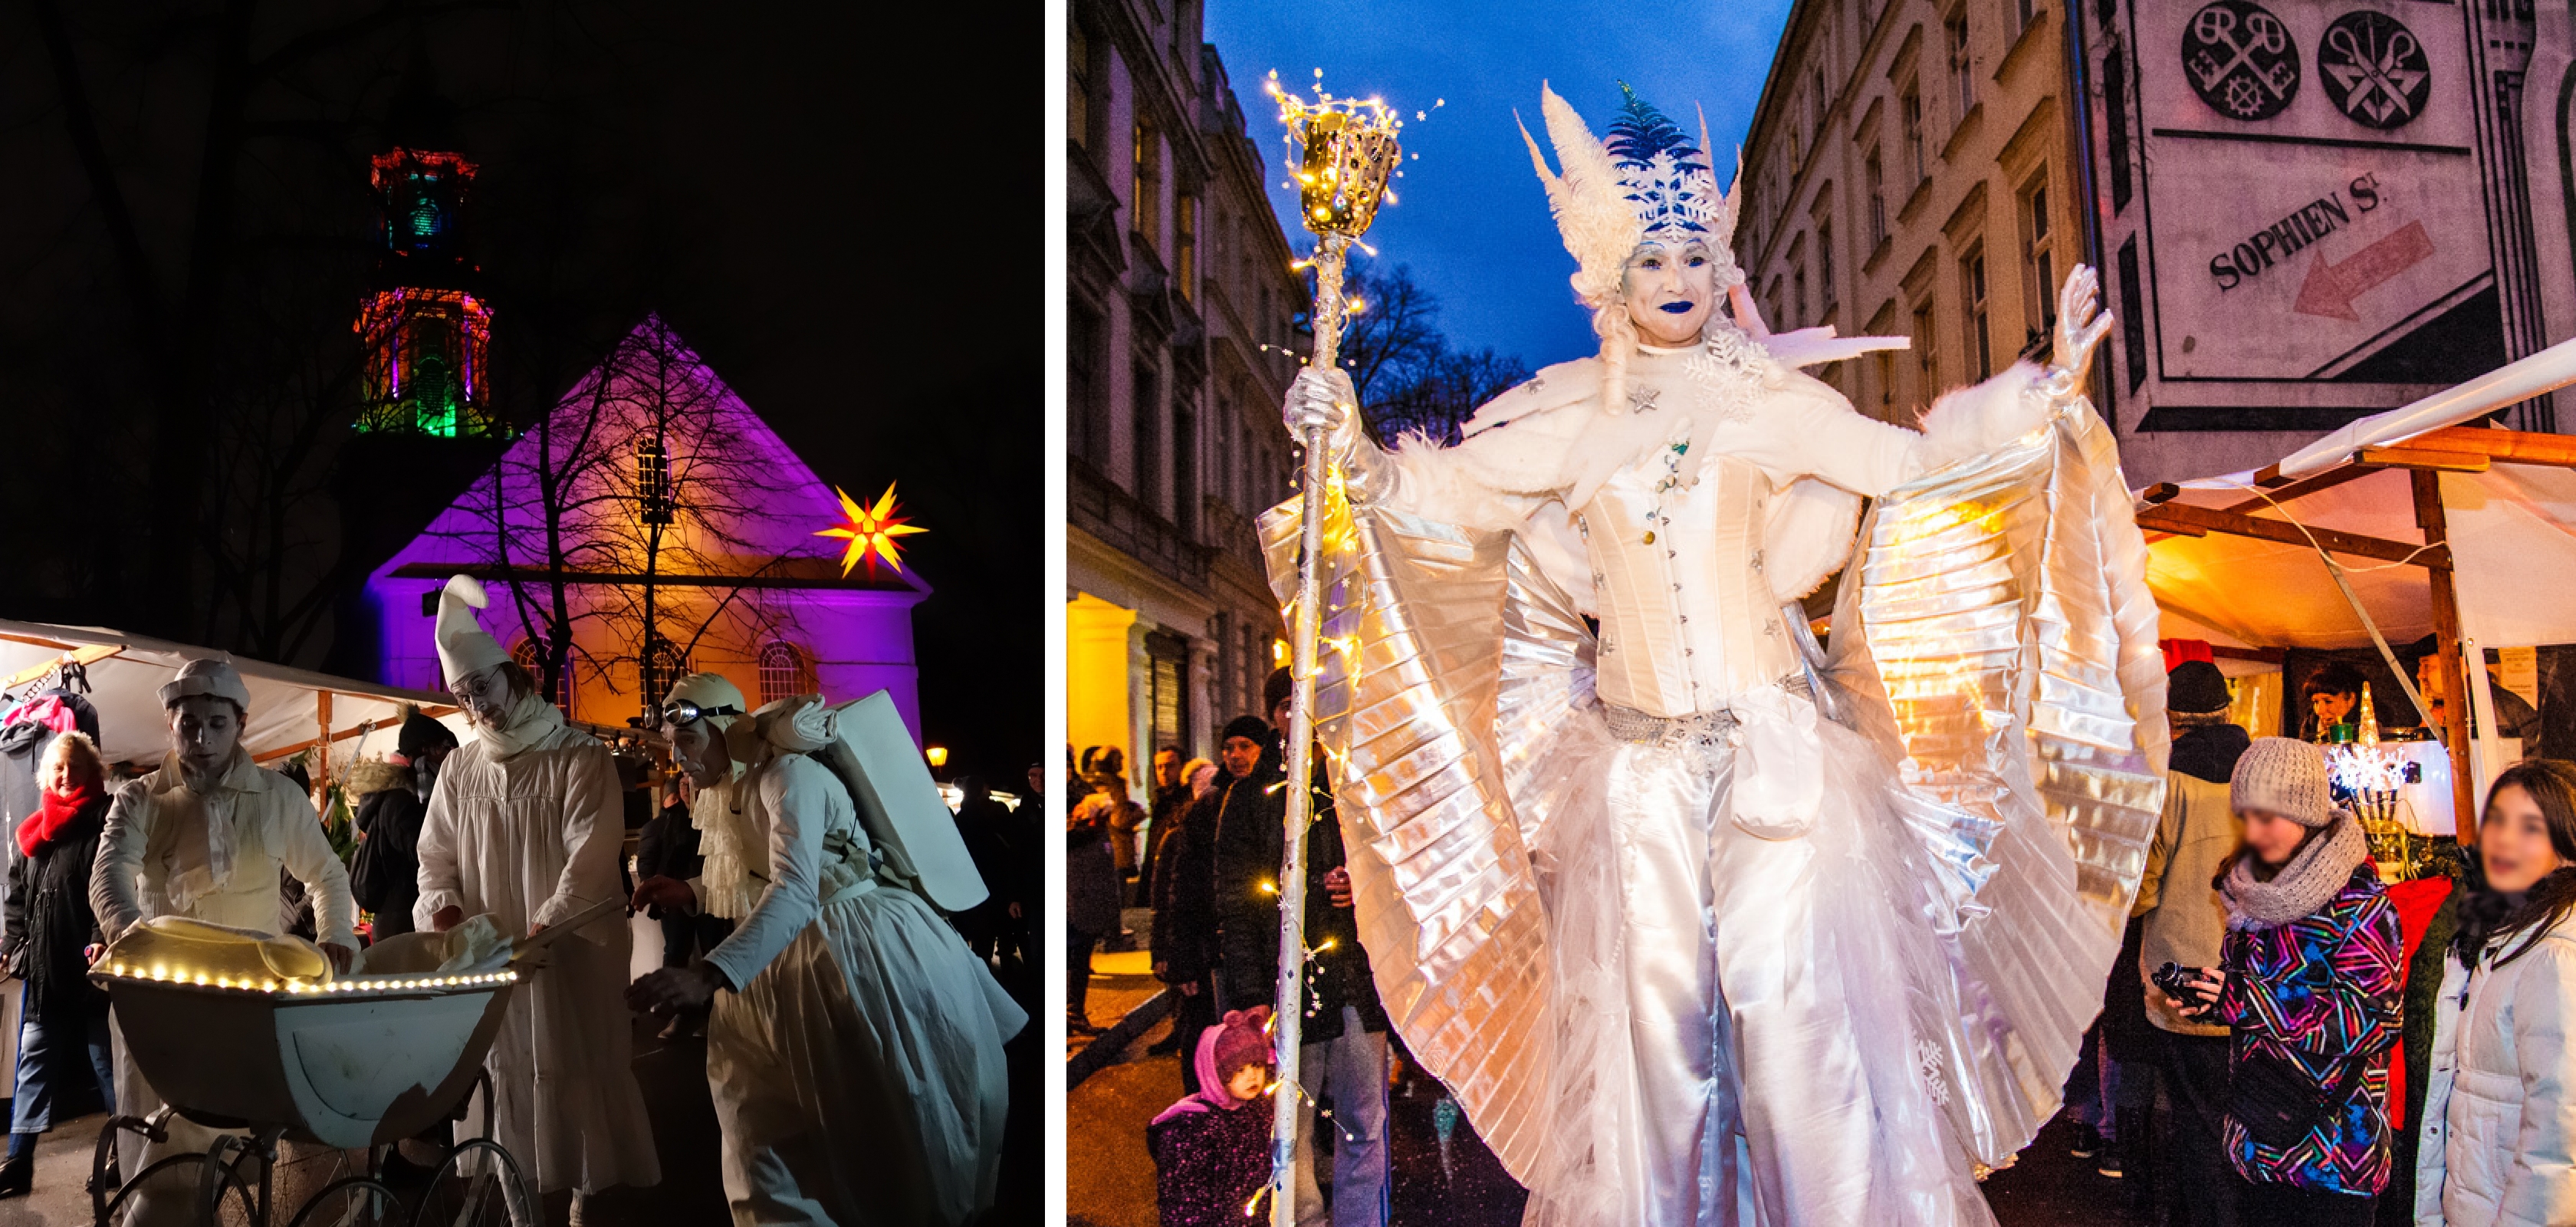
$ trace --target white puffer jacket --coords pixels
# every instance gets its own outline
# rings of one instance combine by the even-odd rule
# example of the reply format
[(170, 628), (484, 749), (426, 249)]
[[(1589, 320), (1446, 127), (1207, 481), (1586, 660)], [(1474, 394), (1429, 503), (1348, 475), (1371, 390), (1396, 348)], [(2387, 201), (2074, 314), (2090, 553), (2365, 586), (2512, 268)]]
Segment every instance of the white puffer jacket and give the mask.
[[(2576, 915), (2563, 920), (2507, 965), (2469, 976), (2456, 957), (2446, 958), (2420, 1128), (2415, 1215), (2418, 1227), (2553, 1227), (2576, 1224), (2576, 1050), (2568, 1043), (2576, 1022)], [(2505, 944), (2519, 950), (2523, 939), (2515, 936)]]

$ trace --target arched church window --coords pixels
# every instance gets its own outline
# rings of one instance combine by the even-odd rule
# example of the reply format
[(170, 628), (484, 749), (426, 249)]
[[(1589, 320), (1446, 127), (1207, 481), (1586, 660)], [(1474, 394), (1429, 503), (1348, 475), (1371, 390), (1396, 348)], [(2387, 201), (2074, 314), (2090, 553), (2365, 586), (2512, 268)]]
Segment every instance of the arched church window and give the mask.
[(668, 640), (656, 635), (644, 656), (644, 690), (649, 706), (658, 707), (672, 685), (680, 678), (694, 671), (688, 656), (679, 647)]
[[(545, 675), (545, 653), (542, 645), (531, 637), (522, 636), (512, 651), (512, 659), (530, 674), (542, 688)], [(566, 714), (570, 714), (572, 690), (570, 683), (572, 670), (569, 658), (562, 672), (558, 676), (550, 698), (551, 702)]]
[(761, 648), (758, 659), (760, 700), (763, 705), (786, 698), (818, 691), (812, 657), (802, 647), (783, 641), (772, 641)]

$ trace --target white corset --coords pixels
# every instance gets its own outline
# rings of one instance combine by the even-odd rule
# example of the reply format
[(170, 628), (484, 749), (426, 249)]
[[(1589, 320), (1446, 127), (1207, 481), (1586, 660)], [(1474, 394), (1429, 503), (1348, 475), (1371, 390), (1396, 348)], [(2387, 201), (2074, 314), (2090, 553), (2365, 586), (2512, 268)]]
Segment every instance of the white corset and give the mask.
[(1578, 513), (1601, 616), (1597, 688), (1602, 701), (1665, 717), (1725, 709), (1731, 697), (1755, 686), (1779, 681), (1797, 668), (1796, 650), (1764, 571), (1763, 548), (1772, 483), (1751, 463), (1721, 454), (1704, 457), (1696, 484), (1683, 487), (1676, 477), (1680, 456), (1669, 449), (1612, 477)]

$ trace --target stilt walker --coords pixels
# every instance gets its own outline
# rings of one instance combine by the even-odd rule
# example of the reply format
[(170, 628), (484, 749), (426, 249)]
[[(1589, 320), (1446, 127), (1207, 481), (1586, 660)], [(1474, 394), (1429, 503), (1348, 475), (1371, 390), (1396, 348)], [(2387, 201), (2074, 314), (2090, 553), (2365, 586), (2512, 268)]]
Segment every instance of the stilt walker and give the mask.
[[(1301, 502), (1304, 514), (1298, 595), (1293, 609), (1292, 672), (1295, 682), (1286, 752), (1287, 788), (1282, 868), (1279, 879), (1281, 934), (1273, 1019), (1277, 1074), (1270, 1183), (1272, 1227), (1295, 1227), (1294, 1172), (1304, 967), (1305, 835), (1313, 816), (1313, 702), (1318, 642), (1319, 556), (1329, 495), (1325, 433), (1319, 426), (1304, 433)], [(1320, 239), (1312, 261), (1316, 276), (1312, 368), (1330, 370), (1338, 363), (1338, 346), (1347, 306), (1342, 290), (1348, 248), (1372, 223), (1400, 161), (1398, 116), (1379, 100), (1336, 98), (1318, 87), (1314, 103), (1279, 89), (1274, 75), (1268, 86), (1293, 142), (1302, 149), (1297, 174), (1303, 224)]]

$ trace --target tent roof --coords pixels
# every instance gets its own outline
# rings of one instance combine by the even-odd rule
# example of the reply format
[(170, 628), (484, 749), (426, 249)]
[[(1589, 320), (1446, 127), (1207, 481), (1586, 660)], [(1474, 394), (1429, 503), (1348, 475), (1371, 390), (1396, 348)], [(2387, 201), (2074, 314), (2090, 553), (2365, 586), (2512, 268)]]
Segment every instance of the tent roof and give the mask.
[[(0, 620), (0, 678), (42, 668), (71, 652), (101, 656), (85, 666), (93, 690), (88, 696), (100, 716), (102, 751), (110, 761), (150, 761), (165, 753), (169, 733), (157, 691), (187, 660), (226, 653), (107, 629)], [(343, 733), (373, 720), (378, 732), (365, 738), (369, 749), (391, 750), (400, 704), (409, 703), (431, 709), (451, 703), (445, 695), (405, 690), (231, 656), (252, 697), (243, 739), (255, 758), (273, 758), (307, 746), (319, 735), (316, 695), (331, 694), (333, 732)], [(462, 715), (450, 712), (441, 718), (463, 741), (468, 736)], [(355, 752), (359, 738), (349, 737), (334, 743), (340, 754)]]
[[(2484, 470), (2438, 473), (2464, 636), (2490, 647), (2576, 642), (2576, 474), (2560, 456), (2552, 463), (2523, 463), (2510, 441), (2543, 437), (2450, 428), (2576, 380), (2576, 342), (2571, 340), (2424, 400), (2350, 424), (2257, 473), (2235, 473), (2184, 483), (2171, 504), (2216, 509), (2411, 545), (2420, 541), (2408, 464), (2439, 463), (2446, 447), (2477, 448)], [(2170, 536), (2150, 544), (2149, 581), (2163, 612), (2163, 634), (2248, 647), (2344, 648), (2369, 645), (2369, 633), (2310, 546), (2212, 531), (2204, 537)], [(2392, 646), (2419, 639), (2432, 631), (2429, 571), (2409, 562), (2337, 554), (2353, 590)], [(2298, 494), (2283, 482), (2328, 473), (2351, 479)], [(2354, 463), (2392, 466), (2343, 470)]]

